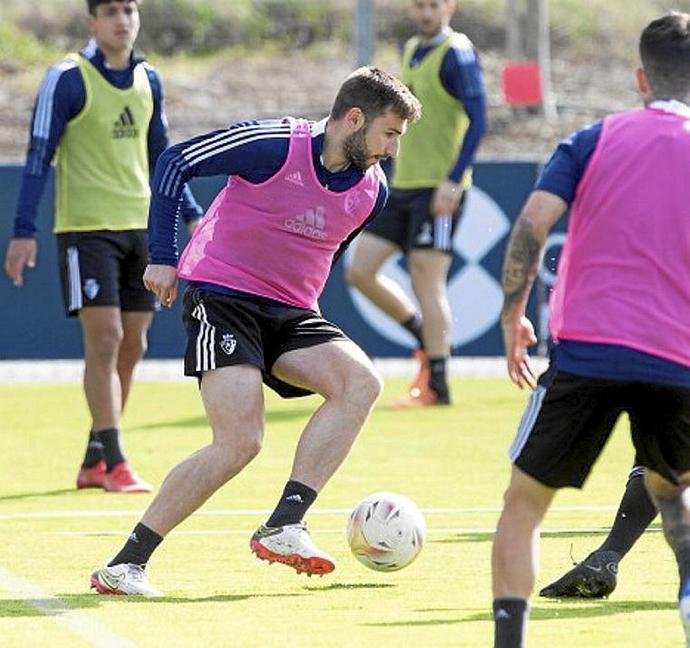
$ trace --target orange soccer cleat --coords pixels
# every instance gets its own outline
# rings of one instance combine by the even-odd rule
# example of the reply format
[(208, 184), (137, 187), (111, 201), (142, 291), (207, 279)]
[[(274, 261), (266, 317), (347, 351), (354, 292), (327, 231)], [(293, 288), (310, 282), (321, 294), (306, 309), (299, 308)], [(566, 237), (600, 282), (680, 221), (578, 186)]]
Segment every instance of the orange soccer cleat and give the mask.
[(121, 462), (114, 467), (110, 472), (106, 472), (104, 477), (103, 486), (105, 490), (110, 492), (137, 493), (151, 492), (153, 487), (138, 476), (127, 462)]
[(78, 474), (76, 484), (77, 489), (96, 488), (102, 488), (104, 483), (104, 479), (106, 472), (106, 462), (102, 460), (91, 467), (81, 467)]

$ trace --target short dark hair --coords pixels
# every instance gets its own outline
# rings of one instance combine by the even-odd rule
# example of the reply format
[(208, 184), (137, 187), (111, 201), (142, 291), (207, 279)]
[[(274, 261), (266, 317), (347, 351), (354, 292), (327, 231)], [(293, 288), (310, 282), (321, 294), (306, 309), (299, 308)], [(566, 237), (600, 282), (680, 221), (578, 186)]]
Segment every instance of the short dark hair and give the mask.
[(390, 110), (402, 118), (407, 120), (411, 123), (419, 119), (421, 115), (421, 103), (399, 79), (379, 68), (371, 66), (365, 66), (359, 68), (349, 75), (342, 85), (335, 99), (331, 112), (331, 117), (336, 120), (342, 118), (352, 108), (356, 107), (361, 109), (367, 122), (372, 120)]
[(97, 7), (102, 4), (108, 4), (113, 1), (139, 4), (141, 0), (87, 0), (87, 4), (88, 10), (91, 15), (95, 16)]
[(653, 94), (656, 99), (676, 99), (686, 101), (690, 93), (690, 14), (673, 11), (651, 22), (642, 32), (639, 46), (641, 62)]

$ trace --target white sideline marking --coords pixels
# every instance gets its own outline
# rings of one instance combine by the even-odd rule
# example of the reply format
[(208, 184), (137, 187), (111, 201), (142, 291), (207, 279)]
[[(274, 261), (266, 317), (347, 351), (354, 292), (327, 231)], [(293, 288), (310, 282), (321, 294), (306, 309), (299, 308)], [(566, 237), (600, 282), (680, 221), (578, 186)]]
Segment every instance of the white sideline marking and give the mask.
[[(230, 530), (174, 530), (170, 534), (192, 536), (209, 536), (213, 535), (226, 536), (250, 536), (255, 529), (241, 530), (234, 529)], [(450, 534), (475, 535), (492, 534), (496, 531), (494, 526), (485, 528), (427, 528), (427, 534)], [(50, 535), (71, 536), (126, 536), (130, 531), (120, 531), (105, 530), (101, 531), (58, 531), (46, 532)], [(594, 528), (564, 528), (542, 529), (542, 534), (552, 535), (578, 533), (610, 533), (610, 527), (596, 527)], [(313, 535), (344, 534), (344, 529), (316, 529), (311, 528), (309, 533)], [(649, 528), (644, 532), (662, 532), (661, 528)]]
[[(83, 360), (2, 360), (0, 364), (0, 383), (38, 383), (43, 382), (66, 383), (80, 383), (83, 377)], [(505, 359), (501, 357), (452, 357), (447, 365), (451, 376), (475, 377), (496, 377), (507, 378)], [(138, 382), (192, 382), (183, 376), (183, 363), (181, 359), (171, 360), (157, 360), (147, 359), (137, 364), (134, 378)], [(378, 371), (385, 377), (402, 377), (412, 375), (416, 369), (416, 362), (410, 359), (396, 358), (374, 358), (373, 362)], [(545, 369), (547, 362), (546, 358), (534, 357), (531, 361), (535, 373), (539, 374)]]
[[(145, 511), (101, 511), (63, 511), (41, 512), (24, 512), (0, 514), (0, 520), (27, 519), (50, 519), (63, 518), (114, 517), (141, 516)], [(211, 509), (194, 512), (193, 516), (260, 516), (272, 514), (272, 509)], [(419, 509), (425, 514), (454, 514), (477, 513), (500, 513), (503, 509), (499, 507), (459, 507), (457, 508), (425, 508)], [(567, 506), (550, 508), (548, 512), (605, 512), (616, 511), (618, 507), (610, 505), (596, 505), (592, 506)], [(349, 515), (352, 509), (320, 509), (310, 510), (309, 515)]]
[(66, 628), (96, 648), (137, 648), (135, 644), (115, 634), (93, 619), (73, 608), (67, 602), (49, 594), (30, 582), (1, 567), (0, 568), (0, 589), (20, 598), (28, 605)]

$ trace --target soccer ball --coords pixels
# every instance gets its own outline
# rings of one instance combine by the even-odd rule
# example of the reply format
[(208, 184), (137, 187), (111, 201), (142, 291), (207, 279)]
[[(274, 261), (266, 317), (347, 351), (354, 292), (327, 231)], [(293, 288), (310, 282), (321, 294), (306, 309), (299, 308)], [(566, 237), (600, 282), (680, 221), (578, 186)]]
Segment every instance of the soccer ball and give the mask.
[(425, 539), (426, 525), (424, 518), (415, 504), (408, 498), (398, 494), (387, 492), (381, 492), (370, 495), (358, 503), (350, 515), (347, 527), (348, 543), (355, 558), (369, 568), (379, 571), (396, 571), (410, 564), (420, 552)]

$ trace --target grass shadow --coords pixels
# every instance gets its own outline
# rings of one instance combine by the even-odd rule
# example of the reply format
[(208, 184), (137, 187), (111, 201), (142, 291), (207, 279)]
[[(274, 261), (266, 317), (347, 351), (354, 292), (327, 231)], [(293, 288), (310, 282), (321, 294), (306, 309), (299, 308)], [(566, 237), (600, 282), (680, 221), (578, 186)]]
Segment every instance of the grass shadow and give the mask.
[[(130, 427), (128, 427), (128, 431), (144, 431), (162, 429), (189, 428), (197, 427), (208, 428), (208, 422), (205, 416), (196, 416), (183, 419), (156, 422)], [(265, 422), (268, 424), (281, 422), (310, 417), (314, 412), (316, 408), (304, 408), (295, 410), (289, 410), (267, 411), (265, 414)]]
[[(464, 533), (456, 534), (446, 538), (427, 540), (427, 544), (476, 543), (489, 542), (493, 541), (494, 532), (488, 532), (484, 533)], [(599, 529), (589, 529), (581, 531), (554, 531), (542, 530), (541, 534), (541, 538), (555, 537), (563, 539), (572, 538), (580, 538), (609, 533), (610, 528), (606, 527)]]
[[(530, 609), (530, 620), (534, 621), (560, 619), (577, 619), (603, 617), (625, 614), (633, 614), (646, 611), (650, 612), (672, 610), (678, 610), (677, 602), (671, 601), (619, 601), (613, 600), (569, 599), (565, 601), (558, 601), (554, 600), (553, 604), (546, 606), (533, 605)], [(488, 611), (468, 616), (462, 622), (493, 621), (492, 612)]]
[(243, 601), (256, 598), (282, 598), (306, 596), (308, 594), (298, 593), (240, 594), (220, 594), (196, 598), (192, 597), (168, 596), (156, 598), (151, 598), (136, 596), (100, 596), (94, 593), (77, 594), (71, 593), (56, 594), (56, 598), (38, 599), (12, 599), (0, 600), (0, 618), (54, 616), (81, 609), (95, 609), (109, 602), (120, 603), (128, 605), (222, 603), (229, 603)]
[(62, 495), (76, 492), (76, 490), (73, 486), (72, 488), (58, 489), (47, 491), (20, 493), (0, 496), (0, 501), (8, 501), (26, 499), (38, 497), (49, 497)]
[(335, 583), (322, 586), (306, 586), (302, 588), (309, 591), (323, 591), (340, 590), (363, 589), (373, 589), (394, 588), (398, 585), (385, 583)]

